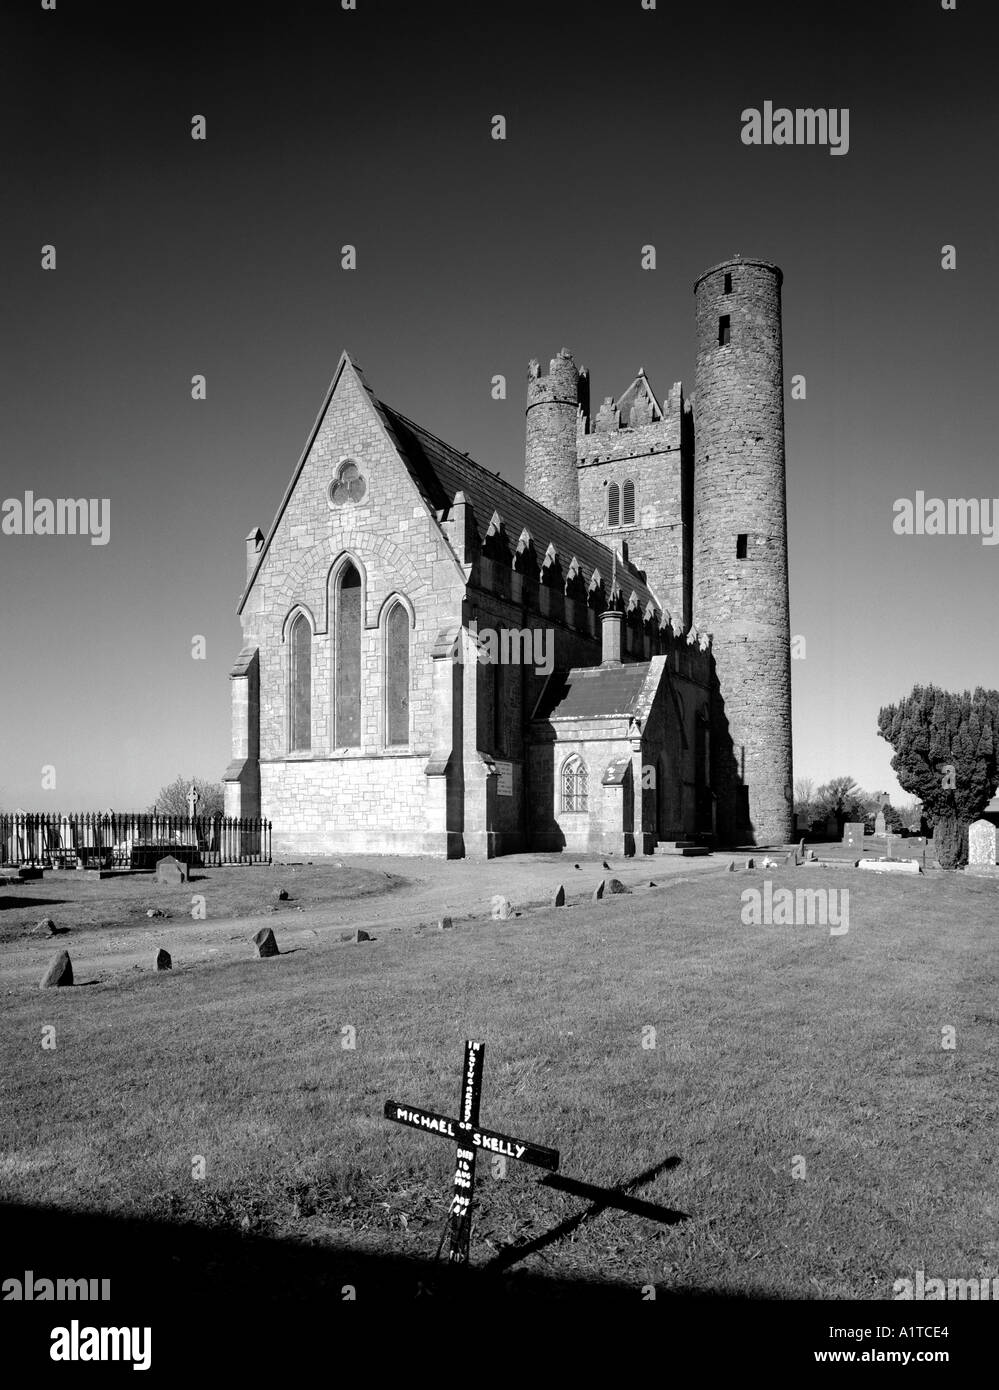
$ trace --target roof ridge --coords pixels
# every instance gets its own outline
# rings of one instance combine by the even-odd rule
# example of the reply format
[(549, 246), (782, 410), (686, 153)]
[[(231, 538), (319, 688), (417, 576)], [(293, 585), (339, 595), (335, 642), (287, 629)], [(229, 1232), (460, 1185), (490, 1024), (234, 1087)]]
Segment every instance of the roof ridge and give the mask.
[(486, 468), (468, 454), (458, 450), (454, 445), (391, 405), (379, 398), (380, 405), (407, 425), (433, 439), (465, 464), (470, 464), (492, 482), (500, 482), (520, 499), (525, 500), (557, 520), (562, 525), (570, 528), (584, 538), (588, 544), (600, 547), (610, 557), (617, 555), (625, 565), (629, 578), (642, 584), (656, 601), (658, 607), (662, 610), (663, 605), (648, 579), (640, 579), (633, 568), (630, 559), (625, 559), (615, 550), (561, 514), (554, 511), (522, 489), (500, 475)]

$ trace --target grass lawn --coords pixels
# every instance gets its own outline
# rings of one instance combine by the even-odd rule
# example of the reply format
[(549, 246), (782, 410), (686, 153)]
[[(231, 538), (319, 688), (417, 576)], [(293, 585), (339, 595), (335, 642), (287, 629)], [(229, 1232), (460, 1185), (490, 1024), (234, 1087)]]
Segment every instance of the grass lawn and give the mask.
[[(455, 1113), (464, 1038), (486, 1041), (482, 1123), (560, 1149), (564, 1176), (610, 1188), (667, 1165), (631, 1195), (686, 1215), (672, 1226), (606, 1209), (524, 1258), (524, 1269), (669, 1289), (795, 1297), (892, 1298), (892, 1282), (919, 1269), (947, 1278), (998, 1274), (996, 941), (999, 885), (954, 874), (894, 880), (847, 869), (741, 872), (440, 933), (389, 932), (361, 946), (326, 942), (270, 960), (223, 963), (161, 976), (143, 972), (76, 990), (18, 990), (8, 995), (0, 1061), (3, 1126), (0, 1190), (4, 1200), (188, 1221), (364, 1250), (433, 1255), (450, 1197), (453, 1144), (388, 1123), (381, 1112), (388, 1097)], [(581, 1198), (539, 1185), (540, 1172), (510, 1163), (503, 1178), (479, 1155), (471, 1261), (481, 1266), (514, 1244), (535, 1241), (587, 1209)], [(777, 886), (849, 889), (849, 932), (836, 937), (820, 926), (743, 926), (740, 894), (767, 878)], [(56, 1026), (56, 1050), (41, 1048), (42, 1027)], [(205, 1157), (205, 1179), (192, 1179), (193, 1156)], [(356, 1047), (342, 1047), (344, 1026), (356, 1029)]]
[[(204, 894), (212, 918), (251, 916), (271, 912), (273, 908), (285, 912), (395, 891), (406, 884), (405, 878), (345, 864), (333, 870), (329, 865), (224, 866), (192, 870), (188, 886), (177, 892), (158, 883), (153, 873), (125, 874), (101, 880), (75, 871), (47, 872), (42, 879), (0, 886), (0, 943), (30, 935), (41, 918), (49, 917), (59, 925), (68, 922), (75, 928), (147, 926), (147, 909), (158, 908), (169, 917), (189, 918), (192, 894)], [(288, 890), (288, 901), (277, 903), (272, 895), (278, 885)]]

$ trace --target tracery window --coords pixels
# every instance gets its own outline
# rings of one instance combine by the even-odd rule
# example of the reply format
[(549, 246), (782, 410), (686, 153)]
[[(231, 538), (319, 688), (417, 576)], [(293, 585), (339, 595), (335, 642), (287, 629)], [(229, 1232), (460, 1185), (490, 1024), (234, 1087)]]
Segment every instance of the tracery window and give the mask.
[(561, 810), (566, 813), (584, 813), (588, 811), (588, 772), (585, 764), (579, 756), (573, 755), (563, 765), (561, 781)]

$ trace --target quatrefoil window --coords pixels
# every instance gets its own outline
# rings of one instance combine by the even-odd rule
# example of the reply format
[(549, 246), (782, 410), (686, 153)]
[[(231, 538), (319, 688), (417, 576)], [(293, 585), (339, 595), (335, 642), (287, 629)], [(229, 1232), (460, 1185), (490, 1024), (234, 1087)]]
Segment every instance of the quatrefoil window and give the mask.
[(328, 494), (331, 504), (339, 506), (360, 502), (366, 495), (367, 485), (356, 464), (352, 460), (342, 465), (330, 486)]

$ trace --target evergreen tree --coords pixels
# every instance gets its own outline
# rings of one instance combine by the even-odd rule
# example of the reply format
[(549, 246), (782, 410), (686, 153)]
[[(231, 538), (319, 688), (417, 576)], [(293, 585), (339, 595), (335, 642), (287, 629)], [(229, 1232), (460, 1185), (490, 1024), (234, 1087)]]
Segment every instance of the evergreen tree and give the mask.
[(995, 792), (999, 775), (999, 691), (976, 688), (974, 692), (950, 693), (932, 685), (916, 686), (904, 700), (880, 710), (878, 718), (879, 733), (895, 750), (891, 766), (904, 790), (921, 800), (923, 814), (933, 826), (934, 848), (942, 868), (958, 868), (967, 861), (968, 826), (978, 817)]

